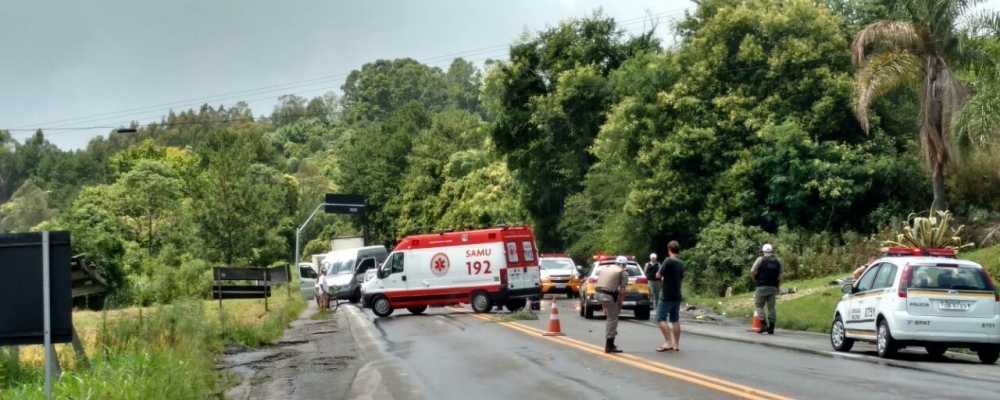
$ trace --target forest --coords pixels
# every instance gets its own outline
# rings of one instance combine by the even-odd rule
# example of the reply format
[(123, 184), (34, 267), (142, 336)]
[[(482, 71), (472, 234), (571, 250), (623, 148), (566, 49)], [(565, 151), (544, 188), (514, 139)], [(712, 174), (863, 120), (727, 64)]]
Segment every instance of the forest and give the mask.
[[(542, 252), (568, 252), (582, 264), (593, 254), (665, 254), (667, 241), (679, 240), (689, 272), (686, 284), (697, 293), (719, 295), (732, 285), (739, 292), (751, 288), (746, 273), (762, 242), (772, 242), (793, 279), (819, 277), (852, 269), (914, 213), (948, 209), (962, 222), (980, 227), (969, 239), (982, 247), (992, 244), (1000, 217), (1000, 162), (994, 153), (1000, 128), (1000, 20), (995, 12), (976, 10), (977, 1), (891, 0), (701, 0), (682, 17), (635, 34), (600, 11), (515, 38), (505, 59), (476, 64), (459, 58), (443, 69), (406, 58), (370, 61), (351, 72), (338, 91), (311, 98), (284, 94), (269, 115), (255, 115), (244, 102), (171, 112), (157, 122), (93, 138), (84, 150), (61, 150), (40, 130), (22, 140), (0, 129), (0, 232), (69, 230), (76, 253), (85, 253), (111, 281), (111, 294), (87, 300), (90, 308), (156, 304), (208, 294), (213, 266), (268, 266), (293, 260), (296, 229), (329, 193), (358, 193), (368, 199), (367, 232), (374, 243), (390, 246), (405, 235), (448, 229), (471, 229), (506, 224), (530, 224)], [(323, 252), (333, 237), (359, 235), (362, 219), (320, 213), (303, 233), (303, 255)], [(677, 40), (668, 46), (658, 38), (663, 31)]]

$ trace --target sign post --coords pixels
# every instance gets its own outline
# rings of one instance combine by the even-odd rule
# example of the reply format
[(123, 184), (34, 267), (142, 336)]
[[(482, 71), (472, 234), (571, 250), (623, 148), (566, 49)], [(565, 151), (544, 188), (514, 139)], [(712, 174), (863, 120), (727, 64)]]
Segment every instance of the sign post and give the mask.
[(54, 363), (57, 362), (53, 349), (52, 336), (50, 277), (50, 248), (49, 231), (47, 230), (42, 232), (43, 284), (44, 346), (45, 374), (45, 391), (46, 399), (52, 400), (52, 376), (54, 372)]
[[(328, 193), (325, 197), (325, 202), (320, 204), (296, 231), (295, 260), (295, 264), (294, 268), (298, 271), (300, 262), (300, 241), (301, 233), (308, 224), (320, 209), (324, 208), (325, 212), (331, 214), (361, 215), (364, 219), (366, 210), (365, 199), (363, 195), (349, 194), (332, 194)], [(367, 230), (365, 225), (363, 229), (366, 245), (367, 243)]]

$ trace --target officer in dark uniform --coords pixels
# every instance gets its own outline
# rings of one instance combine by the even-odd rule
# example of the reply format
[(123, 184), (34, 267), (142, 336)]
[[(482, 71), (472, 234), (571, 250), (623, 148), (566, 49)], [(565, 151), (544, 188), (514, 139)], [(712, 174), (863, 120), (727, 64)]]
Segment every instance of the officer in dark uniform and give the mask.
[[(762, 249), (763, 256), (756, 259), (751, 271), (751, 275), (755, 280), (757, 288), (754, 296), (756, 311), (762, 322), (762, 326), (758, 333), (762, 333), (774, 334), (776, 319), (775, 303), (780, 284), (783, 278), (783, 269), (779, 260), (773, 256), (773, 247), (769, 244), (765, 244)], [(765, 302), (769, 313), (765, 317), (764, 310)]]
[(598, 274), (598, 279), (595, 285), (595, 299), (601, 303), (607, 319), (606, 326), (606, 353), (622, 353), (615, 345), (614, 341), (617, 334), (618, 319), (622, 308), (629, 277), (626, 270), (627, 258), (623, 256), (617, 256), (615, 265), (610, 265), (601, 270)]

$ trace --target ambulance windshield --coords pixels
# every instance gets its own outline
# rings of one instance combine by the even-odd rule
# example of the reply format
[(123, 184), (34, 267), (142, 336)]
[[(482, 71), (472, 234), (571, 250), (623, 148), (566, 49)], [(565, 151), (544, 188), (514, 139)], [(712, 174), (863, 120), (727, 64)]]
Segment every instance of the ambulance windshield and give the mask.
[(572, 270), (576, 267), (570, 260), (552, 259), (541, 259), (539, 264), (542, 270)]

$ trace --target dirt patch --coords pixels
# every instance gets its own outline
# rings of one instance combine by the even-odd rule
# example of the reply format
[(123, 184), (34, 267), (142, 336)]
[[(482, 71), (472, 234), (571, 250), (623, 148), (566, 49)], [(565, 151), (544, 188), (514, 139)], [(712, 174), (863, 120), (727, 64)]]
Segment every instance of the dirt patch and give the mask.
[(344, 398), (358, 372), (367, 361), (360, 354), (350, 332), (349, 322), (346, 313), (333, 313), (328, 319), (316, 320), (309, 319), (315, 311), (315, 305), (311, 305), (298, 320), (294, 321), (278, 343), (251, 351), (234, 344), (227, 344), (223, 363), (216, 368), (234, 376), (240, 383), (226, 393), (226, 398), (243, 400), (274, 399), (289, 399)]

